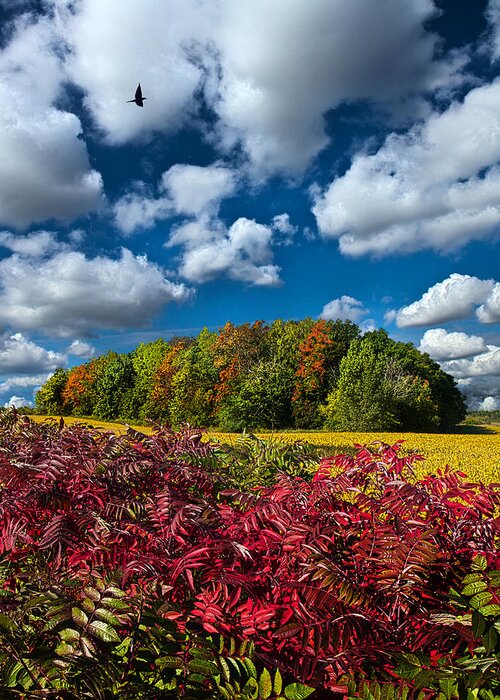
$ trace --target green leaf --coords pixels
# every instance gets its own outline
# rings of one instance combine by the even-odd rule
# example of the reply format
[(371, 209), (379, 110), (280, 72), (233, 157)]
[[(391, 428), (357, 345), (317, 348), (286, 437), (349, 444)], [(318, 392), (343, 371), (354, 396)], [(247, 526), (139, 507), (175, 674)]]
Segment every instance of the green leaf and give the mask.
[(231, 678), (231, 672), (228, 664), (225, 658), (221, 657), (219, 657), (219, 666), (222, 672), (222, 676), (223, 676), (225, 680), (229, 682)]
[(213, 662), (203, 659), (193, 659), (188, 662), (187, 667), (189, 671), (206, 676), (214, 676), (220, 674), (219, 668)]
[(316, 690), (313, 688), (300, 683), (293, 683), (286, 686), (284, 690), (285, 696), (288, 700), (302, 700), (312, 694)]
[(57, 655), (62, 656), (74, 656), (76, 653), (75, 648), (66, 642), (62, 642), (57, 645), (55, 651)]
[(455, 680), (451, 678), (445, 678), (439, 680), (439, 685), (440, 689), (447, 700), (451, 700), (452, 696), (458, 696), (457, 684)]
[(120, 638), (116, 632), (111, 626), (104, 622), (99, 620), (95, 620), (89, 625), (88, 630), (92, 635), (105, 642), (112, 642), (116, 643), (120, 642)]
[(492, 599), (492, 595), (489, 591), (485, 590), (475, 595), (470, 599), (469, 603), (472, 608), (478, 609), (486, 605)]
[(483, 642), (485, 650), (488, 655), (495, 650), (497, 642), (498, 634), (493, 626), (488, 629), (488, 631), (483, 636)]
[(500, 616), (500, 605), (496, 604), (493, 604), (489, 605), (483, 606), (479, 608), (479, 612), (484, 616)]
[(85, 593), (87, 597), (96, 602), (98, 602), (99, 601), (101, 597), (101, 593), (96, 589), (90, 586), (88, 586), (84, 588), (84, 593)]
[(85, 627), (88, 623), (88, 617), (86, 613), (79, 608), (75, 607), (71, 607), (71, 616), (74, 622), (80, 626)]
[(120, 621), (113, 613), (106, 609), (102, 608), (98, 608), (95, 612), (95, 616), (113, 626), (120, 626)]
[(276, 695), (280, 695), (282, 690), (282, 677), (279, 668), (277, 668), (275, 672), (273, 687), (274, 692)]
[(267, 668), (263, 668), (262, 672), (258, 681), (259, 697), (265, 700), (270, 697), (273, 687), (272, 683), (271, 676)]
[(169, 668), (173, 669), (178, 668), (183, 668), (183, 662), (180, 658), (172, 656), (161, 656), (155, 660), (155, 664), (160, 670), (164, 668)]
[(461, 591), (462, 595), (467, 596), (472, 596), (483, 591), (487, 590), (487, 583), (484, 581), (478, 581), (466, 585)]
[(253, 662), (250, 658), (247, 657), (242, 660), (246, 670), (249, 676), (255, 679), (257, 679), (257, 671), (255, 666)]
[(474, 571), (484, 571), (487, 567), (487, 562), (486, 558), (482, 555), (479, 555), (479, 554), (474, 557), (472, 562), (471, 569)]
[(3, 613), (0, 613), (0, 629), (2, 629), (6, 631), (12, 631), (15, 627), (14, 623), (8, 616)]
[(80, 632), (71, 628), (67, 628), (59, 631), (59, 636), (63, 642), (74, 642), (79, 640), (81, 636)]
[(485, 620), (481, 612), (475, 611), (472, 614), (472, 626), (473, 632), (476, 638), (481, 637), (485, 629)]
[(130, 606), (125, 600), (121, 599), (107, 597), (103, 597), (101, 601), (101, 605), (114, 610), (123, 611), (129, 610)]

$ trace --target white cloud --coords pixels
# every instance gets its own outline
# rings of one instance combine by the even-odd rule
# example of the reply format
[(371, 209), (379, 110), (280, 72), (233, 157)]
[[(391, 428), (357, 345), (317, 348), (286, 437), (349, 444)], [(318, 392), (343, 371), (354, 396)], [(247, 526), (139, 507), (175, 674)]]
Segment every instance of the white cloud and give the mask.
[(383, 255), (398, 251), (409, 252), (427, 248), (444, 251), (460, 247), (470, 241), (498, 233), (500, 220), (500, 79), (492, 83), (470, 90), (462, 103), (454, 103), (442, 113), (432, 113), (423, 125), (418, 125), (405, 134), (391, 134), (376, 154), (357, 153), (345, 175), (337, 179), (321, 194), (316, 194), (313, 208), (320, 231), (324, 237), (338, 239), (341, 252), (347, 255), (358, 256), (365, 254)]
[(500, 410), (500, 398), (491, 396), (486, 396), (478, 406), (477, 410), (490, 411), (496, 410)]
[[(119, 145), (134, 139), (143, 139), (155, 131), (167, 132), (176, 131), (195, 110), (194, 94), (201, 84), (204, 72), (194, 59), (196, 43), (208, 36), (207, 25), (216, 9), (209, 3), (201, 3), (196, 0), (130, 0), (82, 0), (76, 5), (69, 0), (56, 0), (59, 11), (59, 31), (72, 49), (65, 62), (68, 76), (85, 91), (85, 104), (108, 142)], [(140, 82), (147, 100), (143, 109), (125, 102), (133, 98), (136, 86)]]
[(490, 49), (494, 59), (498, 59), (500, 56), (500, 0), (489, 0), (486, 12), (486, 16), (491, 26), (491, 35), (489, 38)]
[(497, 282), (489, 295), (477, 310), (476, 315), (479, 320), (484, 323), (496, 323), (500, 322), (500, 283)]
[(38, 387), (44, 384), (53, 373), (47, 373), (36, 375), (25, 375), (9, 377), (0, 383), (0, 393), (8, 392), (15, 388), (22, 388), (20, 389)]
[[(324, 122), (324, 114), (344, 102), (366, 100), (382, 104), (388, 111), (414, 113), (422, 106), (415, 97), (426, 91), (454, 87), (465, 60), (457, 54), (446, 60), (434, 60), (440, 38), (423, 30), (423, 25), (437, 12), (433, 1), (367, 0), (345, 3), (322, 0), (275, 0), (205, 1), (193, 0), (106, 0), (81, 0), (76, 4), (68, 0), (52, 0), (58, 9), (58, 31), (70, 49), (64, 66), (70, 79), (85, 91), (85, 103), (108, 143), (121, 144), (131, 140), (148, 138), (153, 132), (173, 132), (198, 112), (201, 92), (219, 119), (215, 131), (208, 135), (224, 150), (241, 145), (256, 175), (263, 176), (276, 172), (297, 173), (304, 169), (328, 142)], [(148, 100), (143, 109), (127, 103), (139, 81)]]
[(44, 348), (34, 343), (26, 338), (20, 333), (16, 333), (0, 340), (0, 374), (6, 374), (23, 372), (24, 373), (40, 373), (44, 371), (52, 370), (61, 365), (65, 365), (67, 359), (65, 355)]
[(65, 336), (85, 335), (97, 328), (122, 328), (145, 325), (171, 301), (185, 301), (191, 293), (183, 284), (175, 284), (166, 279), (161, 268), (144, 257), (134, 255), (126, 249), (122, 249), (120, 258), (97, 257), (89, 259), (79, 252), (61, 252), (41, 262), (15, 255), (0, 261), (0, 324), (12, 326), (25, 330), (39, 329), (47, 333)]
[(25, 406), (33, 406), (32, 402), (25, 399), (26, 398), (16, 396), (12, 396), (4, 405), (5, 408), (13, 408), (11, 407), (19, 408)]
[(95, 353), (95, 348), (90, 344), (77, 339), (75, 339), (66, 349), (67, 354), (85, 359), (90, 359)]
[[(333, 299), (324, 306), (319, 318), (335, 320), (350, 320), (356, 323), (360, 321), (368, 312), (363, 306), (362, 302), (350, 296), (344, 295), (339, 298)], [(371, 330), (371, 323), (370, 328), (366, 328)]]
[(460, 379), (465, 379), (475, 377), (497, 377), (500, 381), (500, 347), (491, 345), (487, 347), (487, 351), (470, 359), (459, 359), (442, 362), (441, 365), (445, 371)]
[(47, 231), (38, 231), (23, 236), (19, 235), (15, 235), (7, 231), (0, 231), (0, 245), (15, 253), (25, 256), (38, 257), (42, 257), (48, 253), (52, 253), (64, 247), (58, 242), (54, 233)]
[(391, 311), (386, 314), (386, 321), (396, 320), (398, 327), (433, 325), (441, 324), (449, 321), (467, 318), (472, 315), (474, 308), (487, 301), (496, 287), (494, 280), (482, 280), (476, 277), (454, 273), (443, 281), (436, 284), (423, 294), (421, 299), (396, 311)]
[(64, 78), (60, 61), (54, 50), (55, 36), (49, 19), (40, 19), (35, 23), (28, 21), (25, 14), (18, 22), (17, 29), (10, 42), (0, 53), (0, 188), (0, 223), (20, 228), (52, 218), (67, 221), (98, 208), (103, 200), (101, 175), (91, 168), (85, 144), (80, 138), (82, 125), (74, 114), (54, 107)]
[(435, 12), (434, 3), (429, 0), (406, 2), (395, 0), (336, 2), (329, 0), (277, 0), (271, 3), (266, 0), (224, 0), (216, 33), (216, 44), (220, 55), (221, 81), (216, 87), (215, 108), (220, 118), (219, 133), (221, 143), (227, 147), (240, 142), (249, 157), (254, 171), (262, 177), (275, 172), (301, 172), (328, 142), (323, 118), (326, 112), (342, 103), (364, 99), (394, 107), (411, 94), (453, 83), (453, 77), (461, 62), (453, 65), (433, 60), (438, 38), (423, 31), (422, 26)]
[(272, 263), (273, 256), (271, 246), (273, 235), (272, 228), (241, 217), (227, 229), (220, 221), (211, 221), (207, 219), (201, 219), (181, 225), (173, 232), (167, 246), (182, 245), (184, 249), (179, 270), (180, 274), (191, 282), (203, 283), (220, 276), (226, 276), (234, 280), (250, 283), (257, 286), (278, 286), (281, 282), (279, 276), (280, 268)]
[(444, 328), (426, 330), (420, 342), (419, 351), (428, 353), (436, 361), (458, 359), (471, 357), (487, 351), (487, 347), (483, 338), (479, 336), (469, 335), (462, 332), (447, 332)]
[(144, 183), (136, 183), (134, 190), (118, 200), (113, 207), (116, 225), (124, 234), (129, 234), (139, 229), (151, 228), (157, 221), (178, 215), (193, 216), (216, 216), (221, 200), (233, 194), (236, 190), (237, 180), (235, 171), (217, 164), (205, 167), (182, 164), (176, 164), (163, 174), (159, 187), (159, 196), (155, 198), (146, 193)]

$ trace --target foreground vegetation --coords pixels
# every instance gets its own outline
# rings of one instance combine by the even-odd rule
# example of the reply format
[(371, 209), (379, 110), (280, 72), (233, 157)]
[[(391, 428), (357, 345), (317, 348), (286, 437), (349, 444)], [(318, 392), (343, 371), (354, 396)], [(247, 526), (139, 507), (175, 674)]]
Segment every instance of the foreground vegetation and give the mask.
[(4, 698), (273, 698), (381, 698), (493, 700), (500, 694), (500, 588), (499, 521), (493, 517), (500, 504), (500, 494), (493, 485), (472, 483), (461, 473), (447, 469), (419, 478), (415, 473), (416, 455), (401, 456), (399, 445), (357, 449), (357, 453), (320, 459), (305, 444), (269, 444), (248, 436), (233, 447), (204, 442), (199, 431), (141, 433), (131, 429), (123, 435), (54, 422), (35, 423), (12, 412), (3, 412), (0, 423), (0, 685)]
[(103, 420), (143, 421), (153, 418), (177, 427), (185, 423), (197, 426), (219, 427), (231, 431), (290, 428), (371, 431), (400, 430), (435, 431), (450, 430), (465, 417), (464, 399), (452, 377), (444, 372), (427, 354), (420, 353), (412, 344), (393, 341), (383, 329), (361, 335), (358, 327), (350, 321), (331, 321), (306, 319), (302, 321), (276, 321), (268, 326), (261, 322), (238, 326), (228, 323), (218, 332), (203, 331), (195, 338), (179, 338), (166, 342), (162, 340), (140, 345), (131, 353), (119, 354), (112, 352), (68, 370), (59, 368), (37, 393), (36, 405), (38, 413), (89, 416)]

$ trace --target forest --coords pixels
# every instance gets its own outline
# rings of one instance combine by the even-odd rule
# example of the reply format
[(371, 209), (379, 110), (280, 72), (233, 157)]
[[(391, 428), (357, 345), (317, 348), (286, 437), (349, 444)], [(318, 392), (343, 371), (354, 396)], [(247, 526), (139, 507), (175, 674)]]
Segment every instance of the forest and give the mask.
[(259, 321), (237, 325), (229, 322), (217, 331), (203, 330), (195, 337), (179, 337), (142, 343), (130, 353), (110, 352), (69, 369), (58, 368), (37, 393), (35, 401), (37, 413), (145, 422), (151, 419), (175, 427), (185, 424), (235, 431), (247, 429), (313, 429), (379, 431), (401, 430), (416, 431), (448, 431), (466, 417), (465, 401), (453, 378), (426, 354), (417, 350), (413, 344), (395, 341), (382, 329), (362, 334), (359, 327), (351, 321), (305, 319), (298, 321), (277, 320), (269, 324)]

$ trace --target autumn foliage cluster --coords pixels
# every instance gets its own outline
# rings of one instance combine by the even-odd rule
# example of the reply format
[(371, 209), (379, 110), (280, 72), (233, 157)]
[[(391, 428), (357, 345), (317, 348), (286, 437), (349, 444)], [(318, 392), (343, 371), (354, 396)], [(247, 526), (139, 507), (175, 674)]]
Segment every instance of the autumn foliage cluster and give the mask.
[(452, 377), (444, 372), (428, 355), (420, 353), (412, 344), (396, 342), (381, 330), (361, 335), (360, 329), (352, 322), (305, 319), (301, 321), (274, 321), (270, 326), (260, 321), (238, 326), (228, 323), (216, 333), (205, 329), (194, 338), (179, 338), (142, 343), (130, 353), (111, 352), (68, 370), (60, 368), (39, 390), (36, 397), (37, 411), (47, 415), (91, 416), (106, 420), (120, 418), (130, 421), (154, 419), (177, 427), (184, 423), (196, 426), (214, 426), (233, 431), (261, 428), (326, 428), (348, 430), (448, 430), (465, 417), (465, 402)]
[[(306, 698), (469, 698), (493, 699), (498, 691), (500, 612), (499, 493), (495, 485), (469, 484), (464, 474), (446, 469), (417, 481), (412, 470), (418, 455), (400, 457), (400, 445), (358, 446), (356, 456), (342, 455), (321, 459), (311, 473), (311, 454), (300, 455), (303, 446), (267, 449), (266, 459), (259, 463), (249, 442), (234, 449), (202, 441), (200, 432), (161, 429), (149, 436), (131, 430), (122, 437), (77, 425), (35, 424), (13, 412), (3, 413), (0, 428), (0, 697), (107, 698)], [(257, 485), (251, 476), (257, 468), (263, 481)]]

